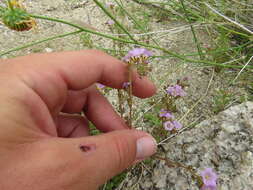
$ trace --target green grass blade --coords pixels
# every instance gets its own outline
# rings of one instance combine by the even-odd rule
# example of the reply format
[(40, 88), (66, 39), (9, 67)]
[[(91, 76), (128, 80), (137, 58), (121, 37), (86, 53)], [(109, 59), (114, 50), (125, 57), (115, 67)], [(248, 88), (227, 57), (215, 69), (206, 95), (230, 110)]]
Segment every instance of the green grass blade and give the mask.
[(0, 57), (1, 57), (10, 53), (21, 50), (26, 48), (31, 47), (35, 45), (50, 41), (58, 38), (62, 38), (68, 36), (77, 34), (83, 32), (82, 30), (77, 30), (79, 31), (71, 32), (67, 33), (58, 35), (51, 37), (38, 41), (29, 43), (25, 45), (17, 47), (18, 48), (14, 48), (2, 53), (0, 53)]
[(197, 49), (198, 50), (200, 59), (203, 59), (204, 58), (202, 52), (200, 45), (197, 38), (196, 33), (193, 27), (190, 19), (189, 18), (186, 8), (184, 4), (184, 0), (180, 0), (180, 2), (184, 11), (186, 19), (188, 22), (190, 26), (194, 41), (196, 45)]
[(94, 0), (93, 0), (96, 4), (96, 5), (102, 9), (104, 13), (114, 21), (116, 25), (118, 25), (130, 38), (132, 40), (136, 42), (137, 42), (134, 38), (117, 19), (101, 4), (103, 3), (98, 2), (100, 1)]

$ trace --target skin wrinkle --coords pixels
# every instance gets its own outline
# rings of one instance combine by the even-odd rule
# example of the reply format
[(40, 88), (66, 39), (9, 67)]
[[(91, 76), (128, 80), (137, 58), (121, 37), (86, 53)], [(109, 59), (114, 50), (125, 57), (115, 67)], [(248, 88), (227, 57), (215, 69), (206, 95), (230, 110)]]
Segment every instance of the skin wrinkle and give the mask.
[(67, 98), (62, 110), (63, 112), (72, 114), (75, 113), (80, 113), (82, 111), (83, 107), (87, 101), (87, 89), (79, 91), (77, 91), (69, 90), (68, 93)]
[[(31, 107), (26, 110), (37, 110), (36, 112), (28, 111), (30, 118), (33, 118), (34, 124), (32, 125), (36, 126), (40, 126), (38, 128), (46, 134), (55, 136), (57, 134), (54, 126), (54, 121), (53, 121), (49, 111), (48, 112), (48, 108), (44, 103), (43, 105), (43, 101), (40, 96), (31, 89), (31, 95), (27, 97), (34, 97), (29, 99), (24, 99), (22, 103), (21, 101), (21, 105), (23, 104), (24, 106), (22, 107)], [(46, 120), (44, 120), (44, 118), (47, 114), (48, 115), (48, 119)], [(39, 105), (40, 109), (36, 109)]]
[(65, 114), (61, 114), (58, 118), (57, 127), (58, 136), (60, 137), (79, 137), (80, 135), (78, 136), (78, 133), (81, 133), (82, 136), (87, 136), (89, 135), (88, 122), (86, 118), (82, 116), (76, 115)]
[[(51, 131), (56, 127), (54, 127), (54, 123), (50, 116), (49, 116), (50, 113), (47, 106), (45, 105), (43, 100), (41, 96), (40, 97), (38, 92), (37, 94), (34, 86), (34, 90), (30, 85), (28, 81), (21, 77), (20, 76), (20, 81), (22, 82), (24, 86), (23, 89), (27, 88), (27, 90), (21, 90), (27, 93), (25, 94), (27, 95), (20, 96), (19, 94), (19, 104), (24, 105), (21, 107), (26, 108), (24, 107), (29, 107), (27, 112), (29, 113), (34, 122), (34, 126), (39, 126), (39, 129), (43, 131), (46, 134), (55, 136), (57, 134), (55, 130)], [(49, 120), (45, 120), (42, 118), (46, 116), (45, 115), (48, 115)], [(31, 110), (37, 110), (35, 113), (33, 112), (28, 111)], [(39, 110), (35, 107), (40, 106)], [(28, 99), (27, 98), (27, 97), (32, 97)]]

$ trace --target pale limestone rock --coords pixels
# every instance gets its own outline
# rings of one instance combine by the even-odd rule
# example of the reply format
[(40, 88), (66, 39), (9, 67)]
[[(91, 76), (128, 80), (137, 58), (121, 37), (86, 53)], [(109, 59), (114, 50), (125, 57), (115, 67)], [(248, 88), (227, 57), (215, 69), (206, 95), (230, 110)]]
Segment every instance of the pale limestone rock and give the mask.
[[(202, 122), (192, 129), (183, 133), (171, 140), (164, 146), (168, 151), (167, 155), (171, 160), (193, 166), (198, 172), (207, 167), (213, 168), (219, 176), (218, 185), (218, 190), (253, 190), (253, 102), (247, 102), (242, 104), (232, 107), (220, 113), (216, 116)], [(143, 176), (140, 186), (143, 184), (153, 182), (153, 187), (158, 190), (197, 190), (199, 189), (189, 173), (183, 169), (175, 168), (168, 168), (163, 161), (154, 161), (154, 172), (152, 176)]]

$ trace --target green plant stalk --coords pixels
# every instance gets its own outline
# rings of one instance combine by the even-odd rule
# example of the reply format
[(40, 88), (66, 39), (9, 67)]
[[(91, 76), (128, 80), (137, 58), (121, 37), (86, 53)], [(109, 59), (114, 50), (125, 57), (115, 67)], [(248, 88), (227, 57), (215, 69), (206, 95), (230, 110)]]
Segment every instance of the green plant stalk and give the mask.
[(85, 28), (76, 24), (71, 23), (67, 21), (55, 18), (43, 16), (38, 15), (34, 15), (30, 14), (29, 16), (33, 17), (34, 18), (45, 20), (56, 22), (68, 25), (81, 30), (84, 32), (85, 32), (93, 34), (107, 38), (118, 41), (130, 44), (139, 44), (138, 42), (130, 40), (128, 40), (116, 37), (106, 34), (101, 33), (96, 31)]
[[(193, 11), (189, 9), (188, 8), (188, 12), (189, 12), (193, 15), (200, 19), (201, 20), (205, 20), (204, 17), (201, 16)], [(169, 4), (169, 5), (173, 10), (177, 8), (181, 8), (181, 6), (175, 3), (174, 2), (174, 6)], [(186, 19), (182, 16), (180, 15), (182, 14), (178, 15), (181, 19)]]
[(154, 8), (160, 10), (158, 11), (162, 11), (166, 13), (169, 13), (169, 10), (165, 8), (149, 2), (138, 0), (131, 0), (134, 2), (138, 4), (146, 6), (150, 8)]
[[(248, 46), (248, 45), (252, 43), (252, 41), (251, 43), (250, 41), (246, 43), (236, 47), (228, 48), (222, 48), (214, 50), (209, 51), (205, 53), (201, 52), (206, 55), (211, 54), (224, 52), (228, 52), (229, 51), (241, 49)], [(191, 53), (187, 54), (185, 54), (183, 55), (187, 57), (192, 56), (196, 56), (200, 54), (197, 53)], [(151, 58), (168, 58), (172, 56), (170, 56), (151, 56)]]
[[(142, 45), (142, 46), (151, 48), (163, 51), (163, 52), (168, 54), (174, 57), (178, 58), (187, 62), (194, 63), (206, 64), (212, 66), (216, 66), (226, 68), (243, 68), (243, 66), (235, 65), (226, 64), (226, 65), (204, 60), (195, 60), (187, 58), (183, 55), (173, 53), (175, 52), (170, 52), (170, 51), (163, 48), (147, 44), (143, 43), (138, 43), (138, 45)], [(253, 70), (253, 66), (248, 66), (248, 68), (252, 68)]]
[(168, 2), (154, 2), (156, 1), (152, 2), (154, 1), (150, 1), (145, 3), (154, 4), (165, 5), (169, 5)]
[(219, 66), (227, 68), (242, 68), (243, 66), (228, 65), (224, 65), (215, 63), (209, 61), (201, 60), (195, 60), (189, 59), (182, 55), (171, 52), (168, 50), (164, 48), (148, 44), (145, 43), (132, 41), (119, 38), (105, 34), (91, 30), (87, 29), (72, 23), (68, 22), (64, 20), (48, 17), (44, 16), (34, 15), (29, 15), (34, 18), (57, 22), (61, 23), (66, 24), (84, 31), (87, 32), (100, 36), (114, 40), (120, 41), (125, 43), (134, 44), (135, 44), (149, 48), (157, 49), (162, 51), (172, 56), (183, 60), (188, 62), (197, 63), (201, 63), (215, 66)]
[[(139, 23), (134, 17), (130, 14), (129, 13), (126, 9), (125, 10), (123, 6), (122, 8), (122, 5), (116, 0), (114, 0), (117, 4), (126, 14), (134, 23), (134, 25), (135, 23), (137, 27), (138, 26), (142, 32), (146, 32), (145, 28), (142, 28), (144, 27), (140, 24)], [(158, 47), (159, 45), (156, 40), (155, 40), (151, 38), (152, 42), (153, 41)]]
[(32, 42), (28, 44), (15, 48), (12, 49), (2, 53), (0, 53), (0, 57), (10, 53), (13, 52), (26, 48), (39, 44), (45, 42), (53, 40), (58, 38), (62, 38), (68, 36), (77, 34), (83, 32), (82, 30), (80, 30), (76, 31), (67, 33), (54, 36), (38, 41), (34, 42)]
[(93, 0), (96, 4), (98, 6), (103, 10), (105, 14), (111, 18), (115, 23), (117, 25), (130, 37), (130, 39), (136, 42), (137, 42), (131, 34), (127, 31), (123, 25), (119, 22), (118, 21), (103, 5), (99, 2), (97, 0)]
[[(182, 59), (186, 61), (189, 61), (188, 59), (187, 59), (182, 55), (171, 52), (168, 50), (167, 50), (164, 48), (140, 42), (129, 40), (128, 40), (121, 38), (116, 37), (106, 34), (101, 33), (93, 30), (88, 29), (78, 25), (71, 23), (67, 21), (55, 18), (47, 17), (46, 16), (34, 15), (30, 14), (29, 16), (33, 17), (34, 18), (46, 20), (60, 23), (68, 25), (81, 30), (85, 32), (86, 32), (100, 36), (114, 40), (130, 44), (134, 44), (142, 46), (149, 48), (152, 48), (160, 50), (164, 52), (180, 59)], [(190, 60), (190, 63), (191, 62), (202, 63), (198, 60)], [(205, 63), (204, 61), (202, 62)]]
[(187, 20), (190, 26), (194, 41), (196, 45), (197, 49), (198, 50), (200, 59), (203, 59), (204, 58), (203, 54), (201, 50), (200, 44), (199, 43), (194, 29), (190, 20), (185, 6), (183, 1), (185, 0), (180, 0), (180, 2), (185, 13), (186, 20)]
[[(214, 50), (209, 51), (205, 53), (202, 52), (202, 54), (206, 55), (208, 54), (217, 53), (226, 52), (228, 51), (240, 49), (246, 47), (253, 42), (248, 42), (244, 44), (236, 47), (228, 48), (222, 48)], [(95, 48), (100, 49), (106, 51), (118, 52), (122, 52), (126, 53), (128, 51), (121, 50), (117, 50), (108, 48), (104, 48), (100, 46), (95, 46)], [(183, 55), (187, 57), (192, 56), (197, 56), (199, 55), (198, 51), (197, 53), (192, 52), (194, 53), (185, 54)], [(169, 58), (173, 56), (151, 56), (152, 60), (154, 58)]]
[(192, 14), (194, 16), (203, 21), (207, 20), (205, 19), (206, 18), (200, 15), (201, 14), (195, 13), (197, 12), (190, 9), (188, 9), (188, 12)]
[(142, 26), (142, 25), (137, 22), (135, 18), (130, 15), (132, 14), (128, 14), (130, 13), (125, 9), (124, 8), (117, 0), (114, 0), (121, 9), (126, 13), (129, 18), (131, 18), (135, 25), (136, 24), (142, 31), (146, 31), (145, 30)]
[[(115, 37), (110, 35), (105, 34), (95, 31), (87, 29), (75, 24), (68, 22), (64, 20), (48, 17), (44, 16), (36, 15), (29, 14), (31, 15), (28, 15), (34, 18), (46, 20), (60, 23), (68, 25), (78, 29), (84, 32), (90, 33), (93, 34), (107, 38), (130, 44), (134, 44), (139, 45), (144, 47), (149, 48), (160, 50), (174, 57), (178, 58), (187, 62), (196, 63), (205, 64), (213, 66), (218, 66), (226, 68), (243, 68), (243, 66), (231, 65), (227, 64), (225, 65), (212, 62), (204, 60), (195, 60), (186, 58), (184, 55), (174, 53), (164, 48), (148, 44), (140, 42), (133, 41)], [(248, 66), (248, 68), (253, 68), (253, 66)]]
[(249, 38), (252, 37), (248, 35), (237, 31), (233, 30), (221, 25), (219, 25), (217, 26), (232, 33), (240, 35), (245, 37)]

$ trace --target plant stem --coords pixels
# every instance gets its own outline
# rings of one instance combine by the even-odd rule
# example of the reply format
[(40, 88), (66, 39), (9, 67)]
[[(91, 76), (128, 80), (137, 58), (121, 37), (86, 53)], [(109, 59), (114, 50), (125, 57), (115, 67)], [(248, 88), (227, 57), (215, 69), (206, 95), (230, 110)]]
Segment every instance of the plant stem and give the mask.
[[(121, 9), (122, 10), (124, 11), (129, 18), (133, 21), (136, 26), (138, 26), (138, 27), (141, 31), (145, 33), (146, 31), (144, 27), (129, 13), (117, 0), (114, 0)], [(153, 42), (158, 46), (159, 46), (159, 45), (156, 40), (155, 40), (151, 37), (150, 37)]]
[(219, 27), (232, 33), (243, 36), (249, 38), (250, 38), (250, 35), (248, 35), (244, 33), (233, 30), (221, 25), (216, 26)]
[[(48, 17), (44, 16), (36, 15), (29, 14), (31, 15), (28, 15), (34, 18), (41, 19), (45, 20), (52, 21), (68, 25), (78, 29), (83, 32), (85, 32), (93, 34), (107, 38), (130, 44), (134, 44), (149, 48), (151, 48), (163, 51), (163, 52), (168, 54), (174, 57), (178, 58), (187, 62), (194, 63), (207, 64), (207, 65), (224, 67), (225, 68), (243, 68), (243, 66), (235, 65), (231, 65), (227, 64), (225, 65), (212, 62), (204, 60), (197, 60), (189, 59), (183, 55), (172, 52), (162, 47), (152, 45), (140, 42), (133, 41), (115, 37), (110, 35), (105, 34), (95, 31), (91, 30), (69, 22), (64, 20)], [(253, 68), (253, 66), (248, 66), (248, 68)]]
[(133, 106), (133, 93), (132, 78), (132, 63), (128, 63), (128, 80), (130, 84), (129, 87), (128, 91), (129, 101), (128, 100), (129, 109), (128, 124), (130, 128), (132, 128), (133, 112), (132, 108)]
[[(243, 68), (243, 66), (236, 65), (222, 64), (217, 63), (209, 61), (203, 60), (195, 60), (187, 58), (183, 55), (177, 54), (173, 52), (170, 52), (170, 51), (163, 48), (151, 45), (138, 42), (138, 45), (142, 45), (142, 46), (151, 48), (160, 50), (174, 57), (178, 58), (187, 62), (194, 63), (206, 64), (212, 66), (217, 66), (225, 68)], [(249, 67), (247, 68), (253, 68), (253, 66)]]
[(90, 33), (93, 34), (107, 38), (118, 41), (131, 44), (138, 44), (138, 42), (127, 40), (120, 38), (119, 38), (109, 35), (92, 30), (85, 28), (76, 24), (71, 23), (67, 21), (55, 18), (47, 17), (46, 16), (34, 15), (30, 14), (29, 16), (30, 16), (34, 18), (46, 20), (60, 23), (68, 25), (81, 30), (84, 32)]
[(122, 90), (120, 89), (118, 89), (117, 92), (118, 97), (119, 111), (121, 118), (123, 118), (124, 111), (123, 104), (124, 104)]
[[(228, 51), (236, 50), (246, 47), (253, 42), (248, 42), (246, 43), (235, 47), (227, 48), (220, 48), (213, 50), (211, 50), (205, 53), (202, 52), (203, 56), (204, 55), (215, 53), (227, 52)], [(100, 46), (96, 46), (97, 49), (100, 49), (105, 51), (120, 52), (128, 52), (125, 50), (126, 51), (122, 50), (117, 50), (108, 48), (104, 48)], [(194, 56), (196, 56), (200, 54), (197, 52), (191, 52), (193, 53), (184, 54), (185, 57)], [(151, 56), (152, 59), (157, 58), (166, 58), (164, 59), (169, 58), (173, 56), (161, 56), (157, 55), (159, 56)]]
[(118, 21), (106, 8), (102, 5), (103, 4), (97, 1), (98, 0), (93, 0), (96, 4), (98, 6), (103, 10), (105, 14), (111, 18), (115, 23), (117, 25), (130, 37), (130, 39), (134, 41), (135, 42), (137, 42), (130, 33), (126, 30), (124, 26), (119, 22)]
[(14, 48), (2, 53), (0, 53), (0, 57), (10, 53), (16, 51), (26, 48), (42, 43), (48, 41), (53, 40), (55, 39), (64, 37), (77, 34), (83, 32), (82, 30), (78, 30), (78, 31), (71, 32), (63, 34), (58, 35), (44, 39), (39, 41), (33, 42), (30, 43), (16, 48)]
[(146, 7), (158, 9), (158, 11), (162, 11), (166, 13), (170, 12), (169, 11), (169, 10), (165, 8), (152, 3), (153, 2), (146, 2), (139, 0), (131, 0), (134, 2), (138, 4), (148, 6)]
[(193, 27), (190, 19), (187, 12), (186, 8), (184, 4), (184, 0), (180, 0), (180, 2), (185, 13), (186, 20), (187, 20), (190, 26), (192, 32), (193, 38), (198, 50), (200, 59), (203, 59), (204, 56), (203, 56), (200, 45), (197, 38), (195, 31)]

